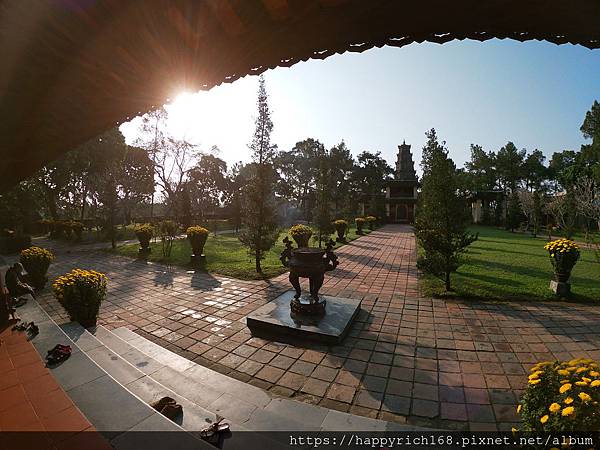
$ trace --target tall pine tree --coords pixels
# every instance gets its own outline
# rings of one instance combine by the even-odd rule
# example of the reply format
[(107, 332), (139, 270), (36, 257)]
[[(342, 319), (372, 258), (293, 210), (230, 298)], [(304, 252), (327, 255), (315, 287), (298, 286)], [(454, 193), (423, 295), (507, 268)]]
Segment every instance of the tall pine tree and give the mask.
[(256, 273), (262, 273), (261, 262), (265, 255), (275, 244), (278, 234), (276, 207), (274, 192), (276, 176), (273, 163), (276, 147), (271, 144), (271, 134), (273, 127), (269, 109), (264, 77), (260, 76), (259, 80), (258, 101), (257, 99), (258, 114), (255, 120), (255, 131), (249, 147), (253, 153), (253, 163), (249, 165), (249, 177), (243, 192), (243, 222), (246, 228), (239, 236), (240, 241), (248, 248), (249, 253), (255, 260)]
[(422, 186), (418, 201), (415, 224), (415, 234), (425, 253), (418, 260), (418, 267), (422, 270), (430, 273), (442, 279), (448, 292), (451, 288), (450, 274), (456, 271), (460, 265), (460, 256), (472, 242), (477, 239), (477, 235), (468, 234), (466, 229), (470, 216), (465, 200), (458, 195), (458, 184), (455, 164), (448, 156), (448, 152), (444, 145), (445, 141), (439, 144), (435, 130), (431, 129), (426, 135), (428, 140), (423, 149), (423, 159), (421, 164), (423, 169)]

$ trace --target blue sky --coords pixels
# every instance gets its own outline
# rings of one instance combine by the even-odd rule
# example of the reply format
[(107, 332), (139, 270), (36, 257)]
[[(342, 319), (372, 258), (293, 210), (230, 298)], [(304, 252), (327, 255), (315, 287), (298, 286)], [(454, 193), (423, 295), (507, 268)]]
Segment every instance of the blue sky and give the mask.
[[(398, 48), (386, 47), (358, 54), (348, 53), (267, 71), (265, 75), (274, 125), (273, 142), (287, 151), (298, 141), (311, 136), (331, 147), (343, 139), (355, 155), (364, 150), (380, 151), (390, 164), (394, 164), (397, 145), (404, 140), (411, 145), (417, 167), (425, 140), (424, 132), (433, 126), (447, 143), (452, 158), (460, 167), (469, 157), (469, 145), (474, 142), (494, 152), (511, 139), (519, 148), (541, 149), (549, 158), (554, 151), (579, 148), (584, 141), (579, 129), (585, 114), (595, 99), (600, 100), (600, 51), (569, 45), (559, 46), (544, 42), (525, 42), (492, 40), (487, 42), (455, 41), (441, 45), (425, 43)], [(170, 114), (169, 129), (172, 134), (189, 139), (206, 151), (216, 144), (221, 150), (219, 156), (229, 163), (250, 160), (250, 152), (247, 147), (251, 137), (256, 107), (257, 76), (252, 76), (199, 93), (173, 93), (174, 103), (168, 109)], [(139, 122), (135, 120), (120, 127), (129, 142), (134, 139)]]

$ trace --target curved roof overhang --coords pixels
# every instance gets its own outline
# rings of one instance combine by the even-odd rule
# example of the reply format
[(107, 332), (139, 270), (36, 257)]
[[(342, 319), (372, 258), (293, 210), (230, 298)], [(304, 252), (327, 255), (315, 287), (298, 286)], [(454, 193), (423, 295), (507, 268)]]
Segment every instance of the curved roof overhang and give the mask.
[(335, 53), (358, 52), (385, 45), (398, 46), (427, 41), (441, 43), (456, 39), (488, 39), (545, 40), (559, 44), (570, 43), (592, 48), (600, 47), (600, 30), (593, 18), (600, 18), (600, 2), (593, 0), (455, 0), (90, 0), (0, 0), (0, 159), (0, 189), (6, 189), (58, 156), (115, 125), (162, 104), (177, 91), (207, 89), (224, 82), (230, 82), (248, 74), (258, 74), (269, 68), (292, 65), (303, 60), (325, 58)]

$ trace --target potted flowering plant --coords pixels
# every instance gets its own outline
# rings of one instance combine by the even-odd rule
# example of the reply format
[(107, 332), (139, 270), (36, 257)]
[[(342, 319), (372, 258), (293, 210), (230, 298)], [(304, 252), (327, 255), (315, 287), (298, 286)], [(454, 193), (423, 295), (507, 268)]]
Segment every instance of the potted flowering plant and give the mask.
[(594, 360), (581, 358), (568, 361), (542, 362), (534, 365), (528, 378), (528, 384), (520, 402), (517, 406), (517, 412), (520, 416), (523, 424), (523, 431), (548, 434), (560, 434), (566, 432), (574, 432), (595, 431), (600, 429), (600, 366)]
[(134, 231), (140, 243), (140, 248), (138, 251), (138, 255), (141, 256), (148, 255), (151, 251), (150, 245), (150, 241), (153, 236), (154, 232), (154, 227), (149, 223), (145, 223), (143, 224), (139, 224), (135, 226)]
[(71, 236), (75, 238), (78, 241), (80, 241), (82, 237), (84, 229), (85, 228), (83, 223), (78, 221), (69, 221), (69, 227), (71, 231)]
[(296, 243), (299, 248), (308, 247), (310, 238), (312, 236), (313, 232), (311, 228), (305, 225), (298, 224), (293, 226), (289, 229), (289, 233)]
[(191, 256), (191, 262), (193, 263), (198, 261), (205, 257), (203, 250), (209, 234), (209, 230), (200, 226), (193, 226), (186, 229), (187, 236), (192, 248), (193, 252)]
[(339, 242), (346, 242), (346, 236), (345, 238), (348, 228), (348, 224), (346, 220), (340, 219), (335, 221), (334, 222), (334, 226), (338, 236), (337, 235), (336, 241)]
[(366, 219), (362, 217), (358, 217), (354, 219), (356, 220), (355, 221), (357, 229), (357, 234), (362, 235), (363, 233), (364, 226), (366, 222)]
[(107, 278), (104, 274), (91, 270), (74, 269), (68, 273), (56, 279), (52, 286), (55, 296), (59, 302), (65, 309), (69, 315), (72, 321), (76, 321), (86, 328), (95, 326), (100, 306), (106, 294)]
[(369, 215), (370, 216), (366, 216), (365, 219), (367, 223), (369, 230), (373, 230), (375, 223), (377, 219), (375, 216)]
[(28, 273), (29, 281), (36, 290), (42, 289), (45, 285), (47, 281), (47, 272), (50, 265), (54, 260), (54, 256), (53, 253), (46, 249), (39, 247), (33, 246), (21, 251), (20, 256), (20, 262)]
[(561, 295), (566, 294), (570, 291), (570, 286), (568, 282), (573, 268), (580, 256), (579, 248), (573, 241), (566, 239), (559, 239), (547, 243), (544, 248), (548, 251), (551, 263), (554, 269), (554, 278), (551, 282), (550, 287), (554, 292)]

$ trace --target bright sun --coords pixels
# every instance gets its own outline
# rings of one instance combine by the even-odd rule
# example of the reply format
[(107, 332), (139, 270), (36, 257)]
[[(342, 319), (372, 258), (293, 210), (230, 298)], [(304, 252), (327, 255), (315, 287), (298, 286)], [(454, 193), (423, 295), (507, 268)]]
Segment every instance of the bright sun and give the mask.
[(167, 133), (178, 139), (184, 139), (198, 146), (201, 151), (209, 152), (214, 145), (220, 149), (219, 156), (230, 163), (249, 159), (250, 154), (247, 146), (247, 142), (253, 131), (255, 102), (255, 80), (243, 80), (242, 84), (217, 86), (209, 91), (192, 92), (188, 91), (179, 92), (165, 107), (168, 114), (167, 125)]

